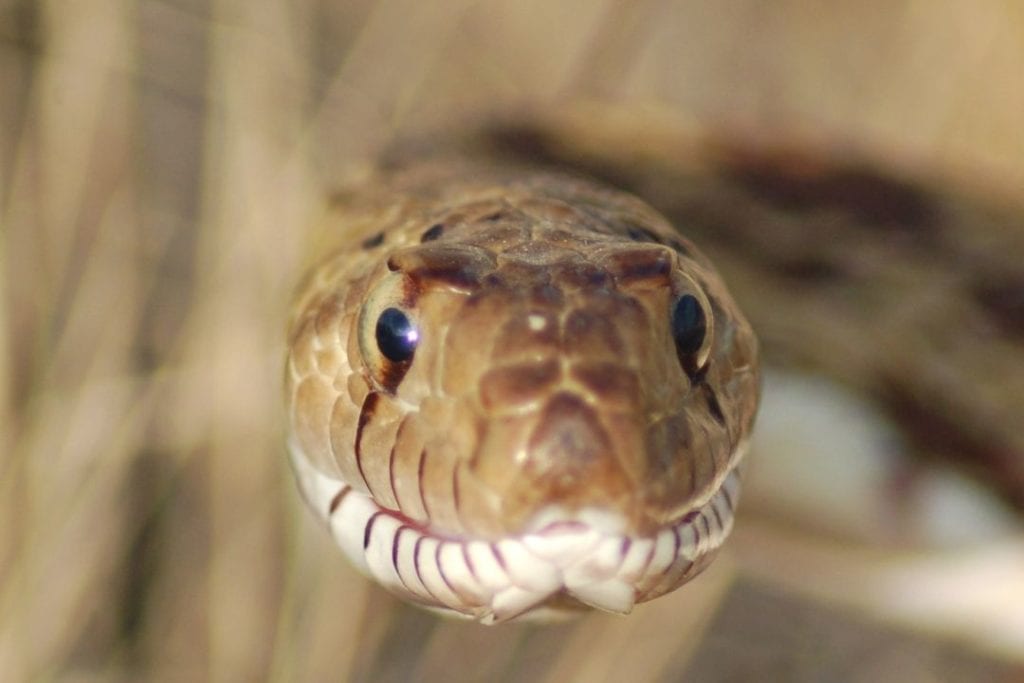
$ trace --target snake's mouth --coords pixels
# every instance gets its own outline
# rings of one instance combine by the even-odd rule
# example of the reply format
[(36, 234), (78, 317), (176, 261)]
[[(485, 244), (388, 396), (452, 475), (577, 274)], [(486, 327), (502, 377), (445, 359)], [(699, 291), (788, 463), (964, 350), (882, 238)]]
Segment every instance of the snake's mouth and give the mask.
[(492, 540), (441, 535), (398, 512), (381, 507), (369, 496), (313, 468), (294, 443), (290, 444), (292, 464), (305, 501), (325, 522), (348, 558), (363, 572), (399, 596), (423, 606), (486, 623), (498, 623), (525, 616), (590, 607), (620, 614), (630, 613), (635, 604), (666, 594), (695, 576), (707, 566), (731, 530), (740, 488), (739, 468), (731, 468), (716, 491), (702, 505), (647, 537), (623, 533), (625, 524), (618, 514), (594, 508), (568, 512), (552, 506), (542, 510), (523, 533)]

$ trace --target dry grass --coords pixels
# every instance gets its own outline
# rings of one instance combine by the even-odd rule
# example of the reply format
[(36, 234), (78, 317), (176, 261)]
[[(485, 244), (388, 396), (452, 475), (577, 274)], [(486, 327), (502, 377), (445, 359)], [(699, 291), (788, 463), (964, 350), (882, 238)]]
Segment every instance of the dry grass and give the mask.
[[(675, 678), (686, 663), (676, 620), (711, 599), (691, 596), (628, 620), (589, 619), (574, 625), (484, 631), (399, 608), (353, 575), (299, 505), (283, 456), (279, 400), (283, 323), (307, 225), (322, 191), (350, 160), (369, 154), (396, 131), (521, 102), (543, 103), (583, 94), (622, 100), (656, 100), (743, 125), (799, 127), (830, 135), (847, 135), (957, 169), (980, 169), (1007, 188), (1024, 185), (1024, 12), (1016, 0), (809, 2), (499, 2), (150, 0), (13, 1), (0, 3), (0, 673), (1, 680), (390, 680), (504, 677), (519, 680), (622, 680), (629, 666), (637, 679)], [(713, 597), (725, 579), (712, 574), (703, 592)], [(452, 650), (464, 654), (456, 671), (448, 668)]]

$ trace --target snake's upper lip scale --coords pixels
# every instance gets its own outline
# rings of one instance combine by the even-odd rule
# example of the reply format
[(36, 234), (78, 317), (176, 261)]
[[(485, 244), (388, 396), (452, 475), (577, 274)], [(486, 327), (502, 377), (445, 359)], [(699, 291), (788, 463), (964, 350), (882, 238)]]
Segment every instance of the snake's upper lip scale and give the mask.
[(730, 531), (739, 490), (739, 474), (733, 469), (705, 505), (649, 537), (637, 537), (622, 533), (623, 524), (616, 514), (590, 508), (570, 514), (552, 507), (540, 513), (526, 533), (497, 540), (444, 537), (394, 511), (383, 509), (368, 496), (312, 468), (291, 443), (292, 462), (304, 497), (317, 514), (324, 519), (346, 555), (364, 574), (371, 576), (393, 592), (421, 605), (491, 624), (526, 616), (545, 616), (544, 603), (557, 594), (567, 595), (578, 603), (606, 611), (628, 614), (635, 604), (668, 592), (702, 571)]

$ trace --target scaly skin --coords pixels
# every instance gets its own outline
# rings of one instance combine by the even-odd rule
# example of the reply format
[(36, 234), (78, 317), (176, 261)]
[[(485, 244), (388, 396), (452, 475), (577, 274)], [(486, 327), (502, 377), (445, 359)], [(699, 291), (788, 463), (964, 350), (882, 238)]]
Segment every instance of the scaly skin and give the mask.
[[(619, 611), (673, 589), (705, 567), (731, 525), (738, 465), (758, 406), (758, 370), (756, 338), (708, 260), (663, 218), (635, 197), (580, 179), (517, 166), (451, 159), (409, 163), (378, 171), (334, 200), (324, 228), (343, 244), (316, 265), (300, 290), (291, 327), (287, 381), (293, 459), (309, 503), (324, 517), (355, 515), (364, 528), (335, 530), (344, 548), (383, 582), (406, 597), (487, 620), (502, 619), (499, 597), (424, 589), (422, 539), (407, 553), (418, 579), (402, 575), (402, 531), (433, 542), (487, 541), (508, 575), (533, 572), (507, 565), (502, 543), (568, 528), (615, 539), (619, 565), (626, 566), (633, 541), (651, 542), (643, 566), (601, 576), (615, 586), (597, 589), (566, 577), (587, 563), (563, 548), (529, 551), (559, 555), (541, 570), (559, 575), (514, 604), (519, 612), (573, 600)], [(378, 318), (387, 307), (404, 310), (419, 332), (412, 360), (396, 362), (383, 356), (375, 332)], [(680, 351), (672, 335), (672, 306), (685, 295), (693, 296), (708, 323), (699, 348)], [(382, 514), (395, 524), (387, 571), (376, 566), (374, 526)], [(661, 573), (651, 571), (663, 555), (670, 556)], [(455, 582), (438, 559), (443, 584)]]

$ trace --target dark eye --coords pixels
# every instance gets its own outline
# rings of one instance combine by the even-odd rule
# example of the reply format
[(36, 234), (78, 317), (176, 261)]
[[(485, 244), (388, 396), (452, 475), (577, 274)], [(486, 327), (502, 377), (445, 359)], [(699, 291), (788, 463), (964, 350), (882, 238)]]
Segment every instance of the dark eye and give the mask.
[(407, 315), (397, 308), (387, 308), (381, 313), (376, 325), (375, 334), (378, 347), (382, 354), (388, 359), (396, 363), (410, 360), (414, 354), (419, 340), (419, 333)]
[(676, 302), (673, 308), (671, 324), (673, 336), (680, 359), (684, 362), (698, 352), (702, 347), (707, 330), (707, 321), (700, 303), (696, 297), (690, 294), (684, 294)]

